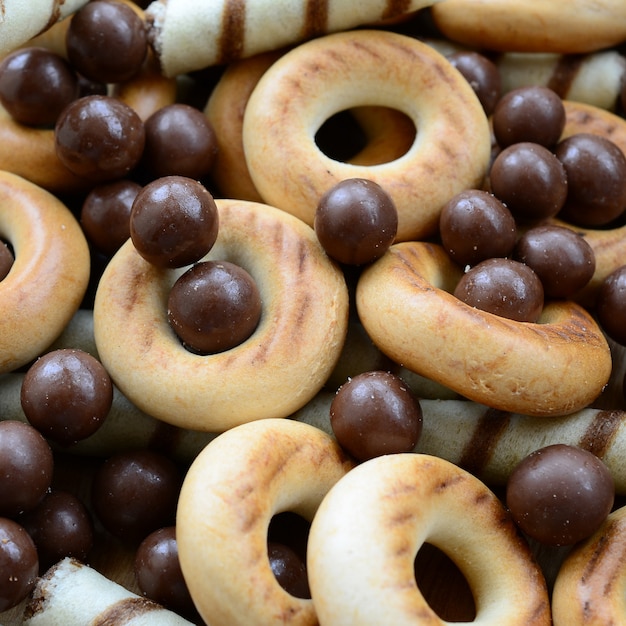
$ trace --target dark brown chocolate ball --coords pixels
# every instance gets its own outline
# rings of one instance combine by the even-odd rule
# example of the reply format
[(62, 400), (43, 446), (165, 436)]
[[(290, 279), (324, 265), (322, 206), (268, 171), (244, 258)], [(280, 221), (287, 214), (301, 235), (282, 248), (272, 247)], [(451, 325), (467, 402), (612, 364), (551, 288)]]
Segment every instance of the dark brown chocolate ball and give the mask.
[(58, 118), (55, 128), (55, 143), (57, 156), (66, 167), (77, 175), (94, 182), (104, 182), (125, 177), (137, 164), (142, 156), (145, 140), (144, 123), (133, 109), (120, 100), (112, 97), (95, 95), (77, 99), (65, 108)]
[(616, 144), (604, 137), (588, 133), (581, 133), (571, 136), (560, 142), (555, 149), (555, 155), (563, 163), (568, 179), (568, 192), (566, 202), (559, 216), (565, 220), (581, 226), (592, 227), (604, 226), (620, 216), (626, 208), (626, 158), (621, 150)]
[(79, 96), (78, 76), (65, 59), (51, 51), (36, 46), (17, 50), (4, 58), (0, 63), (0, 102), (15, 121), (26, 125), (37, 126), (54, 125), (63, 109)]
[(558, 546), (571, 545), (588, 537), (596, 531), (610, 512), (614, 501), (614, 485), (612, 476), (605, 464), (591, 452), (566, 444), (556, 444), (539, 449), (525, 458), (515, 467), (508, 480), (506, 491), (506, 502), (517, 525), (530, 537), (544, 544)]
[(373, 371), (360, 374), (350, 379), (340, 387), (331, 404), (330, 411), (331, 426), (338, 443), (358, 461), (363, 461), (386, 454), (408, 452), (412, 451), (418, 441), (422, 431), (422, 413), (420, 404), (406, 384), (398, 377), (386, 371)]
[(530, 267), (514, 260), (494, 258), (482, 262), (472, 268), (463, 275), (454, 292), (455, 296), (470, 306), (516, 321), (533, 322), (537, 321), (543, 309), (544, 295), (542, 284), (538, 277)]
[(397, 209), (391, 197), (381, 186), (370, 180), (354, 178), (342, 181), (326, 192), (319, 201), (314, 220), (314, 227), (319, 240), (329, 256), (342, 263), (350, 265), (362, 265), (373, 261), (383, 255), (393, 242), (397, 233), (398, 223)]
[(146, 449), (119, 453), (105, 460), (95, 473), (92, 488), (91, 498), (94, 512), (106, 530), (121, 540), (138, 544), (155, 530), (174, 524), (177, 502), (182, 480), (181, 472), (169, 458), (159, 453)]
[(137, 549), (134, 562), (134, 570), (138, 586), (143, 595), (167, 608), (185, 616), (191, 615), (196, 611), (180, 567), (176, 537), (175, 526), (169, 526), (154, 531), (143, 540)]
[(98, 430), (106, 418), (111, 408), (113, 396), (113, 387), (110, 377), (102, 364), (95, 358), (82, 350), (72, 349), (59, 349), (48, 353), (37, 359), (25, 374), (21, 390), (21, 406), (29, 422), (46, 437), (62, 445), (70, 445), (88, 437)]
[(461, 266), (472, 265), (492, 257), (504, 257), (510, 255), (516, 242), (517, 230), (515, 220), (506, 206), (492, 194), (482, 190), (467, 190), (456, 195), (443, 207), (440, 217), (439, 229), (443, 245), (452, 259)]
[(84, 76), (91, 80), (106, 83), (115, 83), (129, 80), (139, 71), (145, 59), (148, 50), (147, 33), (142, 20), (129, 6), (121, 2), (107, 1), (91, 1), (76, 12), (70, 21), (66, 36), (67, 55), (73, 66)]
[(509, 209), (516, 219), (523, 221), (543, 220), (554, 216), (562, 209), (567, 197), (568, 183), (565, 169), (559, 160), (546, 148), (536, 143), (520, 142), (506, 148), (499, 153), (494, 160), (489, 174), (491, 190)]
[(44, 571), (63, 558), (72, 557), (84, 562), (93, 546), (94, 534), (92, 519), (85, 505), (78, 497), (71, 493), (59, 490), (54, 490), (47, 493), (36, 507), (18, 518), (19, 523), (24, 527), (35, 543), (39, 557), (40, 570)]
[(529, 86), (515, 89), (505, 94), (499, 101), (494, 110), (492, 118), (494, 135), (501, 149), (520, 142), (533, 142), (548, 148), (552, 147), (559, 141), (565, 125), (565, 109), (561, 98), (551, 89), (541, 86)]
[(585, 238), (567, 228), (554, 225), (541, 225), (530, 229), (521, 236), (515, 247), (514, 258), (532, 268), (541, 280), (546, 298), (571, 298), (591, 280), (595, 271), (595, 253)]
[(200, 180), (210, 173), (216, 158), (218, 149), (216, 134), (209, 120), (200, 110), (186, 104), (177, 103), (163, 107), (150, 116), (145, 122), (146, 138), (143, 160), (143, 164), (148, 173), (154, 178), (172, 175), (178, 175)]
[(605, 332), (611, 339), (622, 345), (626, 345), (626, 264), (615, 270), (603, 280), (598, 290), (595, 307), (598, 321)]
[(501, 96), (501, 77), (497, 65), (484, 55), (474, 51), (460, 51), (450, 55), (447, 60), (463, 75), (476, 94), (486, 114), (491, 115)]
[(54, 465), (52, 450), (42, 435), (32, 425), (12, 420), (0, 421), (0, 515), (12, 517), (35, 507), (50, 487), (52, 481)]
[(81, 208), (80, 222), (87, 238), (99, 251), (107, 255), (113, 255), (130, 236), (130, 216), (133, 203), (141, 188), (139, 183), (125, 179), (95, 186), (86, 197)]
[(219, 223), (218, 209), (212, 196), (202, 184), (190, 178), (179, 176), (166, 176), (151, 182), (139, 192), (133, 204), (130, 219), (130, 232), (133, 243), (141, 256), (149, 262), (157, 266), (167, 268), (181, 267), (197, 262), (209, 252), (217, 238)]
[(311, 597), (308, 581), (306, 564), (295, 551), (288, 545), (281, 543), (270, 541), (268, 543), (268, 555), (272, 572), (283, 589), (293, 596), (306, 599)]
[(13, 520), (0, 517), (0, 613), (5, 611), (17, 605), (26, 598), (35, 585), (39, 571), (38, 557), (35, 545), (25, 529)]
[(186, 348), (199, 354), (209, 354), (225, 351), (238, 345), (250, 337), (257, 327), (262, 313), (261, 297), (255, 281), (246, 270), (232, 263), (216, 261), (207, 261), (196, 264), (179, 277), (172, 287), (168, 301), (168, 318), (171, 326)]
[(9, 247), (4, 241), (0, 241), (0, 280), (2, 280), (7, 276), (11, 269), (13, 265), (15, 259), (13, 253)]

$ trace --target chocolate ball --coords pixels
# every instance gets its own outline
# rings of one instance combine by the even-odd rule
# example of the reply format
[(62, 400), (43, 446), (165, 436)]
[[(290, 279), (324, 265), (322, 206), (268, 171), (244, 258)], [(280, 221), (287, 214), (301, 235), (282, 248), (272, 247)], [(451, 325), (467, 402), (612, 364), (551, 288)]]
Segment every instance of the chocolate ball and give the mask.
[(599, 324), (607, 335), (616, 342), (622, 345), (626, 345), (626, 264), (616, 269), (603, 280), (598, 289), (595, 308)]
[(501, 78), (499, 70), (495, 63), (482, 54), (474, 51), (460, 51), (450, 55), (447, 60), (463, 75), (476, 94), (486, 114), (491, 115), (501, 96)]
[(95, 358), (86, 352), (75, 349), (59, 349), (48, 353), (37, 359), (25, 374), (21, 390), (21, 406), (29, 422), (48, 438), (62, 445), (70, 445), (88, 437), (98, 430), (106, 418), (111, 408), (113, 397), (113, 386), (110, 377), (102, 364)]
[(330, 419), (333, 432), (341, 447), (359, 461), (363, 461), (386, 454), (409, 452), (413, 450), (418, 441), (422, 431), (422, 413), (420, 403), (400, 378), (388, 372), (382, 371), (372, 371), (357, 375), (340, 387), (331, 404), (330, 411)]
[(342, 263), (350, 265), (362, 265), (373, 261), (382, 256), (393, 242), (397, 233), (398, 223), (397, 209), (391, 197), (381, 186), (370, 180), (354, 178), (342, 181), (326, 192), (319, 201), (314, 218), (314, 228), (321, 244), (329, 256)]
[(159, 267), (170, 268), (182, 267), (197, 262), (210, 251), (217, 238), (219, 222), (218, 210), (213, 197), (202, 184), (190, 178), (179, 176), (168, 176), (157, 179), (146, 185), (138, 194), (133, 204), (130, 219), (130, 234), (134, 245), (141, 256), (149, 262)]
[(262, 307), (261, 297), (255, 281), (245, 269), (228, 262), (208, 261), (196, 264), (179, 277), (173, 285), (168, 298), (168, 319), (171, 326), (186, 348), (199, 354), (208, 354), (220, 352), (233, 348), (249, 338), (256, 329), (261, 317)]
[(555, 444), (537, 450), (525, 458), (515, 467), (508, 480), (506, 490), (506, 502), (514, 520), (528, 536), (544, 544), (556, 546), (570, 545), (587, 538), (598, 529), (612, 509), (614, 498), (614, 485), (612, 476), (605, 464), (591, 452), (566, 444)]
[(540, 280), (531, 268), (517, 261), (506, 259), (493, 258), (483, 261), (466, 272), (455, 287), (454, 295), (467, 304), (478, 309), (516, 321), (537, 322), (543, 309), (544, 299), (543, 287)]
[(4, 241), (0, 241), (0, 280), (2, 280), (7, 276), (11, 269), (13, 265), (15, 259), (13, 253), (9, 247)]
[(307, 569), (305, 563), (296, 552), (289, 546), (281, 543), (268, 541), (268, 555), (272, 572), (283, 589), (293, 596), (306, 599), (311, 598), (307, 575)]
[(39, 566), (36, 548), (32, 540), (24, 528), (13, 520), (0, 517), (0, 612), (4, 612), (17, 605), (26, 598), (35, 585), (39, 571)]

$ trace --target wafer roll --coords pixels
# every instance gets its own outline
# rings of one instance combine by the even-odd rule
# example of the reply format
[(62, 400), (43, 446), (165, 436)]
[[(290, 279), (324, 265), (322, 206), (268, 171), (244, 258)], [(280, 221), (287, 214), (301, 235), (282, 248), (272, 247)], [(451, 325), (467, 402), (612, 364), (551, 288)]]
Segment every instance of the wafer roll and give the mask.
[(70, 558), (65, 558), (49, 570), (38, 582), (33, 592), (32, 597), (25, 610), (23, 624), (29, 626), (83, 626), (87, 624), (108, 624), (118, 626), (190, 626), (191, 622), (147, 599), (130, 592), (120, 585), (102, 575), (94, 569)]

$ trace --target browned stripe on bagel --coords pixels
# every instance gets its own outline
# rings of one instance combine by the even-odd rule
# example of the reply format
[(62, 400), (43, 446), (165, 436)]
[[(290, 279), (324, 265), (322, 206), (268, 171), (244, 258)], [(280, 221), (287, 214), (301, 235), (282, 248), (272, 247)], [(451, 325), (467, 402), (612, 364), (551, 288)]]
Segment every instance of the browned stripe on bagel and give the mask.
[(482, 415), (471, 437), (461, 454), (459, 465), (471, 473), (478, 476), (489, 462), (499, 440), (509, 425), (511, 417), (510, 413), (490, 408)]
[(162, 610), (162, 607), (154, 602), (145, 598), (137, 597), (139, 598), (130, 598), (122, 600), (112, 605), (104, 611), (92, 622), (93, 626), (113, 626), (126, 623), (139, 616), (155, 610)]
[(625, 416), (624, 411), (615, 410), (613, 411), (607, 410), (598, 412), (579, 441), (579, 447), (591, 452), (600, 458), (604, 457), (611, 445), (619, 429), (624, 422)]
[(584, 59), (583, 55), (562, 55), (559, 59), (548, 81), (547, 86), (555, 92), (562, 98), (566, 98), (571, 88), (573, 82), (579, 71)]
[(309, 39), (324, 33), (328, 31), (328, 0), (307, 0), (305, 8), (305, 17), (301, 35), (303, 39)]
[(388, 19), (402, 15), (408, 13), (411, 4), (410, 0), (387, 0), (386, 6), (383, 12), (382, 17), (383, 20)]
[(222, 24), (221, 35), (218, 44), (218, 65), (241, 57), (245, 35), (246, 0), (227, 0), (224, 5), (222, 16)]

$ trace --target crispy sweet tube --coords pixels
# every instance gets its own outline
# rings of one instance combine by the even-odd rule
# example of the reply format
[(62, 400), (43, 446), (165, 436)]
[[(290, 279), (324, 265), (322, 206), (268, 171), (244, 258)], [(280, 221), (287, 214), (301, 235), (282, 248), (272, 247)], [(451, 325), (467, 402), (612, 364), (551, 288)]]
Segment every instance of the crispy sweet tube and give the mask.
[(420, 454), (396, 454), (378, 457), (357, 466), (333, 486), (322, 502), (311, 524), (307, 553), (307, 566), (312, 597), (321, 626), (380, 625), (445, 624), (428, 605), (417, 586), (414, 571), (415, 556), (426, 541), (444, 551), (465, 575), (475, 599), (477, 616), (472, 623), (488, 626), (538, 626), (551, 624), (549, 600), (545, 581), (526, 544), (500, 501), (486, 486), (471, 474), (441, 458)]
[(65, 558), (51, 568), (39, 579), (24, 613), (24, 626), (83, 626), (87, 624), (115, 624), (115, 626), (191, 626), (191, 622), (147, 599), (130, 592), (120, 585), (102, 575), (94, 569), (74, 559)]
[(296, 597), (282, 589), (271, 570), (267, 550), (267, 532), (272, 515), (290, 510), (311, 522), (321, 501), (331, 487), (351, 469), (352, 465), (332, 438), (314, 427), (289, 420), (268, 419), (242, 425), (227, 431), (211, 442), (196, 459), (186, 475), (179, 499), (177, 517), (177, 538), (181, 568), (196, 607), (205, 621), (215, 626), (290, 624), (314, 626), (317, 622), (313, 601)]
[(287, 213), (266, 205), (234, 200), (217, 200), (219, 215), (219, 233), (217, 241), (207, 258), (232, 262), (246, 269), (256, 282), (261, 296), (263, 311), (258, 327), (245, 342), (225, 352), (203, 356), (186, 351), (167, 321), (167, 300), (170, 288), (179, 273), (156, 268), (142, 258), (129, 240), (110, 261), (99, 283), (94, 304), (94, 332), (100, 359), (123, 394), (146, 413), (171, 424), (191, 429), (217, 432), (251, 420), (272, 417), (286, 417), (306, 403), (321, 389), (337, 361), (345, 339), (348, 317), (348, 292), (342, 272), (326, 255), (311, 228)]
[[(319, 198), (339, 180), (355, 177), (367, 178), (380, 184), (393, 197), (399, 216), (397, 240), (417, 239), (434, 233), (442, 207), (456, 192), (481, 184), (487, 170), (491, 148), (489, 126), (483, 109), (469, 83), (433, 48), (413, 38), (384, 31), (361, 30), (328, 35), (301, 45), (286, 53), (267, 70), (252, 93), (244, 114), (243, 135), (244, 151), (251, 177), (265, 202), (290, 212), (312, 226)], [(339, 162), (325, 155), (316, 145), (315, 134), (324, 122), (336, 113), (356, 107), (373, 105), (392, 108), (406, 113), (418, 131), (414, 142), (404, 155), (393, 161), (370, 166)]]
[(422, 242), (397, 243), (380, 259), (364, 271), (357, 286), (357, 308), (364, 327), (376, 345), (393, 360), (456, 391), (465, 397), (497, 409), (532, 415), (547, 416), (562, 415), (582, 409), (595, 400), (609, 380), (612, 365), (609, 347), (600, 329), (587, 311), (575, 303), (564, 301), (547, 303), (539, 323), (516, 322), (468, 306), (450, 293), (458, 281), (459, 271), (440, 246)]

